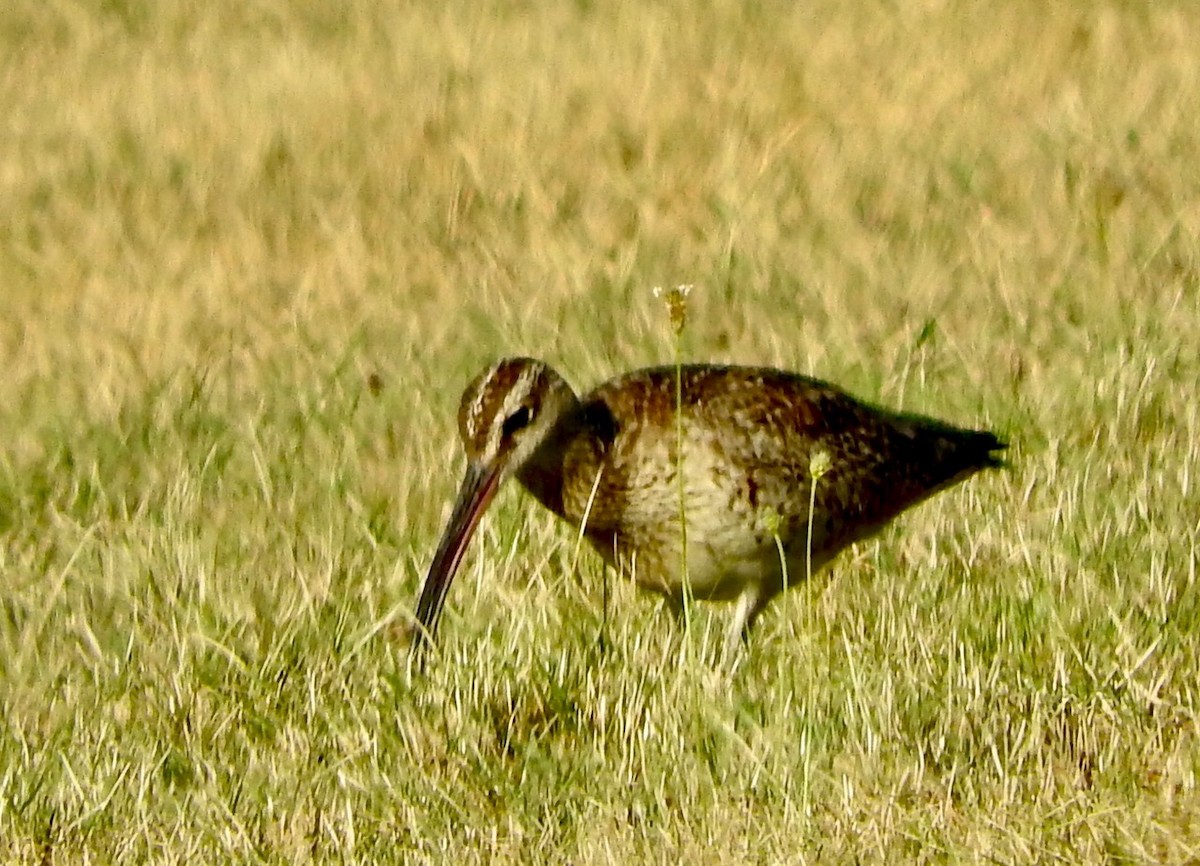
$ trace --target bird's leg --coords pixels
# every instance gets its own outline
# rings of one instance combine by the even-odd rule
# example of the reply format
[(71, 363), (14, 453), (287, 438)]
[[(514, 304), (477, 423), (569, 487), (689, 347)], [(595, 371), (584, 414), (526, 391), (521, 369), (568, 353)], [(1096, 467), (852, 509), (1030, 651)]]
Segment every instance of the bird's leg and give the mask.
[(732, 618), (727, 632), (725, 644), (725, 656), (727, 660), (734, 659), (742, 644), (747, 641), (750, 628), (770, 599), (769, 595), (763, 593), (758, 585), (748, 585), (738, 597)]
[(674, 621), (681, 627), (686, 623), (686, 615), (685, 606), (682, 597), (668, 594), (662, 595), (662, 606), (671, 616)]

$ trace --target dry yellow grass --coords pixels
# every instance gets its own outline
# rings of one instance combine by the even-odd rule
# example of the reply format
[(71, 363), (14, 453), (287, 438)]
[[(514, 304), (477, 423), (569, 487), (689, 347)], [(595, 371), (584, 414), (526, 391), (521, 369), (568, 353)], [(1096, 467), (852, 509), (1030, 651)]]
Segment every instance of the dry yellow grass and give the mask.
[[(917, 3), (503, 4), (11, 0), (0, 14), (0, 857), (15, 862), (1196, 862), (1200, 855), (1200, 607), (1197, 590), (1200, 342), (1200, 15), (1190, 3)], [(624, 586), (603, 623), (599, 564), (586, 555), (572, 572), (573, 538), (513, 490), (502, 496), (450, 601), (445, 657), (428, 681), (411, 680), (392, 630), (411, 603), (459, 469), (452, 412), (467, 376), (502, 353), (543, 355), (581, 386), (672, 355), (672, 338), (651, 286), (696, 283), (684, 359), (774, 364), (833, 379), (868, 399), (998, 428), (1014, 439), (1014, 469), (936, 500), (836, 565), (805, 608), (801, 592), (765, 616), (745, 664), (732, 681), (681, 649), (678, 630)]]

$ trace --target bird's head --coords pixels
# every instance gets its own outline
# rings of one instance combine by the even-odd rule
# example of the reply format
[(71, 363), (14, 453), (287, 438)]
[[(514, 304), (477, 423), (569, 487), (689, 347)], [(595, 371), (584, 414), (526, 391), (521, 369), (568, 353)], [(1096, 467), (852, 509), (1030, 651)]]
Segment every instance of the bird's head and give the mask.
[(499, 472), (498, 482), (505, 480), (521, 468), (548, 437), (561, 417), (576, 405), (576, 398), (571, 388), (555, 370), (543, 362), (527, 358), (509, 358), (498, 362), (477, 376), (464, 390), (458, 413), (458, 428), (469, 463)]
[(448, 590), (469, 541), (481, 517), (502, 483), (525, 466), (551, 437), (560, 419), (579, 404), (571, 388), (557, 372), (541, 361), (527, 358), (509, 358), (498, 362), (477, 376), (464, 390), (458, 414), (459, 433), (467, 456), (467, 467), (452, 512), (424, 582), (416, 611), (417, 625), (411, 647), (418, 656), (432, 640)]

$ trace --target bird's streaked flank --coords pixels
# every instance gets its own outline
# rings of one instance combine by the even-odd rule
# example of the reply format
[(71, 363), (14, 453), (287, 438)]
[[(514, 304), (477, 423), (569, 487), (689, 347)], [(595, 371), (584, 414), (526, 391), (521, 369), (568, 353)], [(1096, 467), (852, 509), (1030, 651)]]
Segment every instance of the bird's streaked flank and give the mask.
[(826, 563), (848, 544), (872, 535), (905, 509), (985, 468), (1002, 465), (995, 453), (1006, 445), (991, 432), (963, 429), (932, 419), (873, 407), (822, 381), (774, 369), (701, 365), (683, 366), (678, 385), (674, 366), (641, 370), (613, 379), (580, 398), (557, 372), (541, 361), (510, 357), (490, 366), (465, 389), (457, 418), (468, 464), (453, 510), (426, 577), (417, 606), (413, 650), (418, 657), (432, 640), (445, 598), (470, 537), (499, 486), (513, 475), (546, 508), (578, 528), (608, 564), (681, 609), (685, 598), (737, 602), (727, 640), (733, 646), (772, 598)]

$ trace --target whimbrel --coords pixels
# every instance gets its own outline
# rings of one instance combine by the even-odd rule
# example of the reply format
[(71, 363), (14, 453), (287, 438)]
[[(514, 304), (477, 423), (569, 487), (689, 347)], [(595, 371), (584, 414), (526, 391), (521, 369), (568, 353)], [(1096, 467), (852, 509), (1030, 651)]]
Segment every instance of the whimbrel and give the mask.
[(447, 593), (471, 535), (500, 485), (512, 475), (546, 508), (578, 528), (606, 562), (679, 608), (686, 598), (736, 602), (727, 642), (734, 647), (772, 598), (825, 564), (847, 545), (873, 535), (904, 510), (980, 470), (1001, 465), (994, 453), (1006, 446), (996, 435), (868, 405), (826, 382), (774, 369), (702, 365), (644, 369), (612, 379), (580, 398), (554, 369), (539, 360), (509, 357), (492, 365), (466, 387), (457, 418), (468, 464), (453, 510), (423, 585), (416, 612), (413, 652), (418, 655), (431, 642)]

